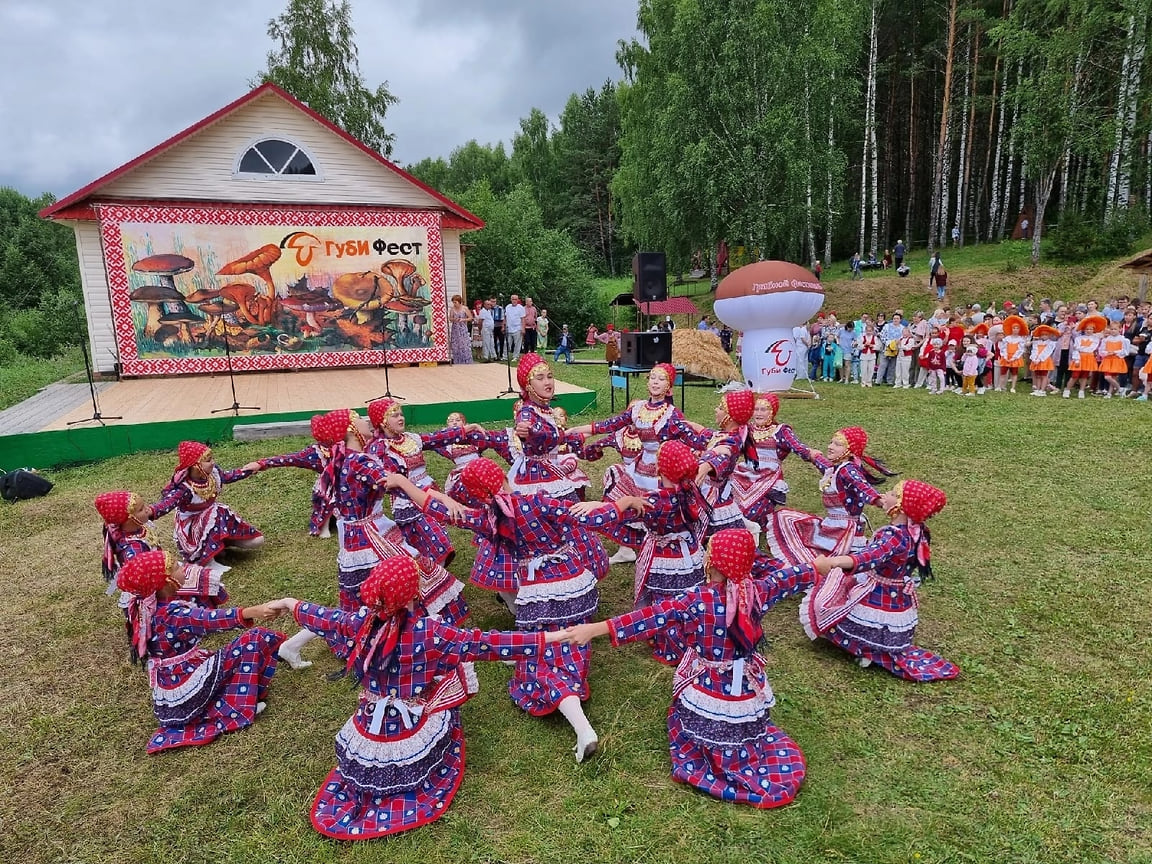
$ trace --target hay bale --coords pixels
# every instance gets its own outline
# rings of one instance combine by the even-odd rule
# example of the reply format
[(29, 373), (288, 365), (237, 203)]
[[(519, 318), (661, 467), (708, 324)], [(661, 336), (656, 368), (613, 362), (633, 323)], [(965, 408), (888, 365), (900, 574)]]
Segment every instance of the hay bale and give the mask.
[(692, 329), (677, 329), (672, 332), (672, 361), (674, 365), (684, 368), (688, 373), (721, 382), (742, 381), (742, 375), (722, 347), (718, 336), (711, 332)]

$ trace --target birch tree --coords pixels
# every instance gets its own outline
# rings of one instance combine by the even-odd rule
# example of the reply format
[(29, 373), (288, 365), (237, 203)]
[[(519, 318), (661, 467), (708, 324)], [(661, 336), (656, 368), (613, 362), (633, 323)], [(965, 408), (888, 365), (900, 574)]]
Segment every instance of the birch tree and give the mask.
[(933, 198), (930, 210), (930, 219), (928, 249), (930, 253), (934, 250), (940, 217), (940, 204), (942, 188), (943, 172), (947, 144), (950, 114), (950, 99), (956, 34), (957, 0), (950, 0), (946, 63), (943, 90), (940, 129), (933, 182)]
[(1127, 9), (1126, 35), (1119, 79), (1116, 112), (1114, 142), (1109, 169), (1108, 190), (1105, 218), (1109, 219), (1115, 210), (1127, 210), (1129, 202), (1137, 107), (1140, 90), (1140, 82), (1146, 43), (1148, 4), (1145, 0), (1129, 0), (1125, 5)]

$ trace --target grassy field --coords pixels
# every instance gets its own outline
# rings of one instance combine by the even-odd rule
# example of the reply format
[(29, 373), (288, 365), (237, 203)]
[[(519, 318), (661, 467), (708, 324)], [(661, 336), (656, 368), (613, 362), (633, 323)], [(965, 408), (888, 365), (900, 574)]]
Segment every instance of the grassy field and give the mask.
[[(8, 611), (0, 637), (0, 784), (0, 862), (311, 862), (315, 861), (528, 862), (622, 861), (683, 862), (1152, 862), (1152, 687), (1152, 612), (1147, 533), (1152, 436), (1147, 405), (1115, 400), (1066, 401), (999, 394), (973, 399), (823, 385), (820, 400), (786, 400), (781, 414), (806, 441), (823, 447), (836, 427), (858, 423), (870, 429), (874, 451), (907, 476), (930, 478), (947, 490), (951, 504), (933, 523), (935, 580), (923, 589), (918, 641), (960, 664), (960, 679), (928, 686), (906, 683), (805, 638), (796, 618), (797, 600), (782, 603), (765, 620), (771, 676), (780, 702), (773, 717), (799, 744), (808, 759), (808, 779), (794, 805), (768, 813), (715, 801), (670, 781), (664, 725), (672, 672), (650, 660), (642, 648), (597, 647), (588, 714), (603, 739), (602, 753), (585, 766), (573, 763), (569, 727), (559, 718), (533, 719), (515, 710), (504, 691), (508, 668), (481, 663), (482, 692), (463, 708), (469, 761), (463, 785), (447, 816), (435, 825), (384, 841), (345, 846), (320, 838), (306, 820), (310, 799), (333, 762), (332, 738), (356, 704), (352, 688), (324, 680), (337, 663), (313, 642), (311, 670), (278, 670), (266, 712), (252, 728), (203, 748), (147, 757), (143, 748), (154, 725), (145, 675), (129, 665), (120, 614), (99, 579), (100, 532), (91, 498), (104, 488), (127, 487), (155, 495), (172, 470), (172, 454), (144, 454), (58, 472), (49, 497), (0, 507), (0, 581)], [(290, 594), (326, 602), (335, 600), (335, 542), (305, 536), (312, 474), (276, 470), (227, 488), (223, 499), (267, 532), (266, 549), (233, 559), (227, 585), (239, 604)], [(818, 508), (817, 473), (792, 459), (785, 464), (794, 506)], [(603, 585), (603, 614), (629, 608), (632, 572), (615, 566)], [(301, 446), (290, 440), (218, 447), (224, 466)], [(511, 619), (490, 596), (468, 587), (475, 625), (507, 628)], [(706, 388), (688, 388), (688, 415), (707, 421), (716, 397)], [(561, 367), (560, 377), (588, 387), (604, 383), (602, 367)], [(467, 574), (473, 547), (457, 533), (456, 573)], [(433, 472), (443, 478), (445, 465), (432, 456)], [(171, 520), (159, 525), (169, 548)]]
[[(0, 411), (32, 396), (39, 390), (48, 385), (63, 379), (76, 380), (83, 380), (83, 366), (80, 351), (76, 349), (58, 357), (50, 359), (30, 358), (21, 356), (13, 363), (0, 366)], [(81, 373), (78, 378), (74, 378), (77, 372)]]

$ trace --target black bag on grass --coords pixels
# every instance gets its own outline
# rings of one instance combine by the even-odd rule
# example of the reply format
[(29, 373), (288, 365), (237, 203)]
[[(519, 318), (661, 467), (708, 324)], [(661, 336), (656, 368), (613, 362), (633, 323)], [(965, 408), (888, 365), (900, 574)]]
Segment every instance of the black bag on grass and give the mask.
[(14, 501), (44, 496), (53, 488), (53, 483), (42, 476), (28, 469), (16, 469), (0, 476), (0, 497), (7, 501)]

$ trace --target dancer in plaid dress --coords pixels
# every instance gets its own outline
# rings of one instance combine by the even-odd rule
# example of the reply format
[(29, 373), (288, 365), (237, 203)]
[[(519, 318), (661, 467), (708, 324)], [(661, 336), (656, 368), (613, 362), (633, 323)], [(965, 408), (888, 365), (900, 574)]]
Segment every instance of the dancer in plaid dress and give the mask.
[(799, 440), (789, 425), (777, 423), (776, 418), (779, 408), (779, 398), (773, 393), (757, 393), (750, 430), (756, 451), (756, 461), (740, 460), (732, 475), (734, 497), (745, 519), (757, 526), (762, 533), (772, 520), (775, 509), (784, 504), (789, 487), (783, 478), (782, 461), (792, 452), (805, 461), (811, 461), (811, 450)]
[(520, 358), (517, 368), (517, 379), (523, 398), (515, 414), (515, 434), (520, 440), (520, 447), (511, 447), (513, 460), (508, 476), (513, 489), (525, 494), (542, 493), (557, 499), (578, 500), (577, 489), (587, 485), (587, 477), (572, 479), (560, 466), (559, 445), (569, 438), (576, 446), (582, 445), (582, 436), (564, 432), (557, 422), (550, 404), (556, 390), (552, 370), (545, 360), (535, 353), (527, 353)]
[[(354, 613), (361, 605), (360, 588), (374, 566), (384, 557), (407, 554), (416, 559), (421, 578), (420, 591), (421, 614), (438, 615), (450, 622), (461, 623), (468, 617), (468, 609), (462, 593), (463, 584), (432, 559), (421, 556), (407, 544), (397, 525), (384, 514), (382, 502), (387, 492), (386, 481), (390, 475), (382, 463), (364, 451), (371, 430), (366, 420), (348, 409), (338, 409), (312, 419), (313, 434), (319, 442), (330, 448), (331, 458), (325, 469), (326, 481), (335, 491), (335, 508), (340, 545), (337, 556), (340, 609)], [(288, 639), (280, 650), (280, 656), (296, 670), (312, 665), (300, 656), (300, 649), (317, 636), (314, 632), (303, 630)], [(334, 652), (342, 659), (347, 657), (348, 646), (334, 645)]]
[(757, 453), (748, 424), (752, 418), (755, 407), (755, 395), (751, 389), (727, 392), (714, 410), (718, 430), (710, 433), (710, 440), (703, 455), (696, 479), (711, 509), (708, 535), (727, 528), (745, 527), (744, 517), (736, 500), (733, 478), (738, 465), (742, 460), (750, 462), (754, 471), (757, 463)]
[(331, 641), (352, 642), (354, 648), (347, 665), (361, 686), (358, 707), (339, 732), (335, 742), (337, 762), (315, 796), (310, 815), (314, 828), (324, 835), (343, 840), (372, 839), (419, 827), (443, 817), (459, 788), (465, 765), (465, 745), (458, 707), (476, 690), (471, 661), (535, 658), (544, 652), (546, 643), (560, 640), (561, 633), (464, 630), (434, 618), (420, 617), (416, 611), (419, 576), (410, 557), (402, 556), (381, 559), (363, 585), (364, 606), (354, 613), (290, 599), (284, 601), (302, 627), (321, 633)]
[[(623, 523), (625, 508), (644, 509), (644, 501), (626, 498), (612, 504), (577, 505), (538, 493), (531, 495), (513, 492), (498, 465), (483, 457), (466, 465), (461, 479), (473, 499), (484, 503), (479, 508), (466, 508), (445, 496), (416, 489), (407, 479), (394, 474), (389, 482), (408, 492), (429, 515), (470, 530), (480, 539), (472, 574), (473, 584), (501, 592), (514, 612), (518, 631), (550, 631), (590, 619), (598, 604), (598, 580), (608, 571), (607, 558), (600, 543), (584, 526), (596, 529), (610, 523)], [(509, 684), (510, 695), (519, 708), (537, 717), (559, 710), (577, 733), (576, 758), (580, 762), (595, 752), (598, 740), (580, 705), (588, 696), (589, 651), (565, 646), (547, 649), (542, 657), (519, 660)]]
[(650, 638), (653, 631), (677, 629), (685, 650), (673, 680), (672, 702), (667, 717), (673, 780), (693, 786), (716, 798), (767, 809), (787, 804), (795, 798), (807, 770), (800, 748), (771, 721), (770, 710), (776, 703), (763, 658), (756, 649), (763, 637), (760, 618), (772, 605), (812, 584), (812, 565), (791, 567), (759, 580), (749, 577), (757, 545), (747, 529), (725, 529), (711, 536), (706, 563), (708, 582), (678, 596), (605, 621), (575, 626), (567, 631), (575, 644), (587, 644), (593, 637), (610, 636), (613, 645)]
[(767, 536), (769, 548), (773, 556), (791, 564), (810, 562), (817, 555), (839, 555), (864, 545), (867, 521), (863, 514), (865, 506), (871, 504), (886, 510), (895, 502), (892, 496), (879, 493), (874, 487), (893, 474), (882, 463), (865, 453), (868, 440), (867, 432), (859, 427), (848, 427), (835, 432), (829, 445), (827, 458), (818, 451), (812, 451), (811, 463), (824, 473), (819, 485), (827, 515), (821, 517), (790, 509), (778, 509)]
[[(640, 519), (626, 524), (609, 524), (596, 530), (620, 543), (640, 550), (635, 568), (634, 591), (635, 604), (638, 609), (678, 595), (704, 582), (703, 551), (701, 541), (708, 523), (708, 507), (694, 481), (699, 464), (694, 452), (681, 441), (669, 441), (659, 446), (657, 464), (660, 488), (643, 496), (648, 506)], [(659, 661), (675, 667), (684, 653), (675, 627), (652, 633), (653, 657)]]
[[(406, 422), (400, 404), (392, 399), (380, 399), (369, 404), (367, 413), (375, 434), (365, 450), (381, 461), (389, 471), (405, 474), (419, 489), (436, 489), (435, 481), (428, 473), (423, 451), (455, 444), (467, 443), (468, 431), (484, 431), (477, 425), (474, 430), (450, 427), (435, 432), (417, 434), (405, 432)], [(391, 493), (392, 516), (408, 543), (422, 555), (433, 560), (438, 564), (449, 564), (455, 552), (447, 533), (439, 524), (427, 519), (407, 497), (400, 493)]]
[[(611, 501), (625, 495), (643, 496), (659, 488), (656, 460), (658, 448), (667, 440), (681, 440), (698, 449), (704, 449), (709, 441), (698, 426), (689, 423), (671, 401), (671, 395), (677, 372), (672, 364), (656, 364), (647, 378), (648, 400), (638, 400), (615, 416), (578, 427), (571, 431), (585, 435), (612, 435), (611, 443), (604, 442), (603, 446), (612, 446), (621, 453), (621, 462), (608, 467), (604, 476), (604, 499)], [(636, 550), (622, 544), (609, 561), (614, 564), (636, 561)]]
[(151, 506), (152, 519), (158, 518), (174, 510), (174, 538), (183, 560), (196, 564), (208, 564), (227, 546), (242, 549), (254, 549), (264, 544), (264, 535), (216, 499), (223, 486), (249, 477), (259, 469), (259, 464), (254, 462), (239, 469), (223, 471), (214, 463), (211, 449), (200, 442), (187, 441), (179, 443), (177, 470), (161, 494), (160, 500)]
[[(104, 520), (104, 551), (102, 561), (102, 570), (111, 595), (115, 590), (115, 573), (130, 559), (144, 552), (161, 549), (150, 520), (150, 508), (140, 496), (129, 491), (117, 490), (102, 493), (95, 498), (94, 505)], [(215, 608), (229, 599), (222, 582), (222, 575), (230, 569), (212, 561), (208, 566), (188, 565), (183, 566), (184, 580), (177, 592), (178, 598), (211, 608)], [(121, 591), (119, 606), (126, 613), (131, 604), (131, 595)]]
[[(251, 626), (252, 622), (273, 619), (281, 610), (277, 601), (250, 607), (207, 609), (177, 598), (176, 593), (184, 578), (180, 567), (164, 551), (149, 550), (129, 559), (117, 574), (117, 585), (133, 598), (128, 610), (128, 634), (134, 660), (146, 661), (156, 717), (161, 724), (146, 746), (149, 754), (175, 748), (208, 744), (226, 732), (236, 731), (250, 725), (264, 708), (265, 693), (276, 668), (276, 649), (284, 637), (275, 631)], [(215, 652), (198, 647), (202, 638), (213, 633), (244, 628), (245, 632)]]
[(810, 639), (824, 638), (855, 656), (863, 668), (875, 663), (901, 678), (923, 682), (954, 678), (960, 673), (956, 665), (914, 644), (918, 615), (917, 583), (931, 576), (929, 534), (925, 521), (945, 507), (946, 497), (942, 490), (916, 479), (899, 482), (892, 493), (896, 503), (890, 510), (891, 523), (877, 530), (870, 543), (849, 555), (819, 556), (812, 562), (819, 575), (814, 588), (805, 596), (800, 609), (801, 622)]
[[(310, 519), (309, 534), (323, 539), (331, 536), (331, 525), (335, 517), (335, 492), (331, 483), (332, 475), (324, 470), (332, 459), (331, 448), (318, 440), (297, 452), (278, 456), (262, 458), (256, 461), (261, 471), (271, 468), (291, 467), (314, 471), (317, 475), (312, 494), (312, 511)], [(316, 437), (315, 422), (321, 415), (317, 415), (312, 418), (312, 434)]]
[[(444, 486), (445, 493), (451, 497), (457, 497), (461, 490), (460, 477), (465, 465), (482, 455), (487, 450), (492, 450), (501, 456), (509, 464), (514, 460), (509, 449), (509, 430), (488, 431), (471, 423), (473, 430), (480, 428), (480, 431), (467, 431), (464, 443), (430, 446), (428, 449), (453, 462), (453, 466), (446, 479)], [(469, 425), (464, 414), (460, 412), (453, 412), (447, 416), (446, 428), (464, 430)]]

